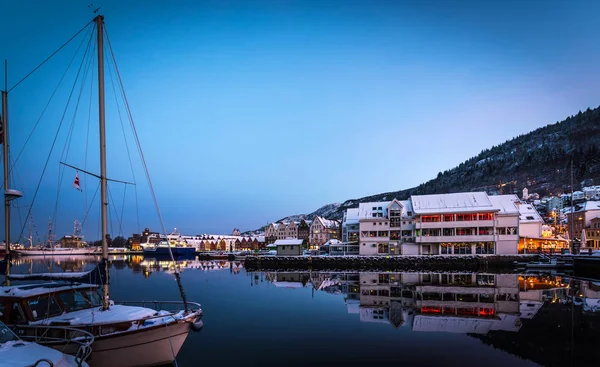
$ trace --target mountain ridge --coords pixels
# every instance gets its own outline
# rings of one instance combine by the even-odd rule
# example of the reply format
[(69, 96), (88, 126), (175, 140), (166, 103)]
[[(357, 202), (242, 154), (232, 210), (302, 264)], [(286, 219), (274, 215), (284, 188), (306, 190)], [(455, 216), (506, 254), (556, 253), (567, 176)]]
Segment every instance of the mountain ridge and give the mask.
[(541, 195), (558, 194), (570, 191), (571, 161), (574, 180), (574, 189), (585, 185), (600, 184), (600, 106), (568, 117), (562, 121), (547, 125), (524, 134), (519, 135), (502, 143), (483, 150), (477, 155), (448, 170), (438, 173), (437, 177), (412, 188), (371, 195), (355, 199), (349, 199), (342, 203), (328, 204), (308, 214), (298, 214), (282, 218), (280, 221), (289, 220), (311, 219), (318, 215), (333, 219), (341, 220), (345, 209), (355, 207), (362, 202), (391, 200), (395, 198), (403, 200), (412, 195), (418, 195), (470, 191), (484, 191), (490, 194), (507, 193), (520, 194), (522, 189), (527, 187), (530, 193), (536, 192)]

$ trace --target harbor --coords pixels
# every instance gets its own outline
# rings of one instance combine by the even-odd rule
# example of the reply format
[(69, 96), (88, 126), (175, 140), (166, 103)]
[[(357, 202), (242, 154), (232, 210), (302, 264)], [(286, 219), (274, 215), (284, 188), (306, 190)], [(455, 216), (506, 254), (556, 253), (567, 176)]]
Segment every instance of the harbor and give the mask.
[(578, 0), (563, 4), (526, 0), (518, 6), (509, 2), (413, 1), (185, 1), (181, 2), (139, 1), (68, 4), (50, 0), (9, 2), (3, 4), (0, 95), (0, 154), (4, 206), (0, 237), (0, 367), (383, 366), (597, 366), (600, 331), (600, 85), (597, 81), (600, 3)]
[[(480, 366), (482, 361), (491, 366), (510, 364), (515, 366), (544, 365), (587, 365), (588, 357), (585, 353), (571, 354), (571, 350), (586, 350), (599, 342), (597, 335), (583, 325), (598, 321), (600, 314), (600, 281), (581, 280), (568, 272), (532, 271), (406, 270), (353, 271), (331, 270), (255, 270), (246, 268), (243, 262), (216, 260), (211, 262), (195, 259), (177, 261), (146, 259), (140, 256), (110, 260), (111, 294), (117, 300), (155, 300), (157, 288), (173, 295), (168, 286), (175, 281), (175, 267), (179, 268), (189, 299), (202, 299), (205, 324), (201, 332), (191, 332), (177, 356), (178, 366), (196, 366), (200, 354), (204, 365), (235, 364), (274, 366), (289, 355), (289, 350), (276, 350), (271, 353), (229, 353), (232, 347), (223, 341), (232, 335), (244, 341), (245, 348), (258, 349), (277, 344), (282, 337), (299, 345), (290, 348), (297, 350), (318, 331), (321, 338), (328, 340), (327, 346), (316, 346), (311, 354), (301, 353), (287, 364), (301, 366), (309, 362), (322, 363), (332, 360), (337, 364), (368, 364), (373, 352), (385, 347), (400, 348), (405, 359), (428, 365), (442, 363), (458, 363), (464, 366)], [(60, 265), (53, 259), (20, 258), (12, 270), (17, 274), (52, 272), (56, 274), (91, 271), (101, 259), (97, 257), (77, 257), (62, 260)], [(417, 348), (422, 340), (439, 340), (435, 349), (425, 353)], [(398, 355), (385, 350), (377, 359), (392, 363)], [(482, 357), (475, 359), (465, 359), (462, 348), (466, 348)], [(528, 342), (528, 348), (517, 348), (506, 339)], [(357, 351), (348, 354), (349, 346)]]

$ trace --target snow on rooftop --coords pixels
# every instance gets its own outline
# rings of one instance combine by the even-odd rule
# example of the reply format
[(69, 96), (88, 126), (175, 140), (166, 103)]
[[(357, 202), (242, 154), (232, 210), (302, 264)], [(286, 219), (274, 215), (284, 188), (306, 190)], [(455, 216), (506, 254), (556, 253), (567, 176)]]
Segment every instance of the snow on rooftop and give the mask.
[(303, 240), (301, 239), (278, 239), (280, 240), (276, 240), (274, 244), (275, 246), (284, 245), (301, 245), (303, 244)]
[(518, 202), (517, 205), (520, 215), (520, 222), (543, 222), (542, 218), (533, 205), (528, 203), (522, 203)]
[(344, 218), (344, 223), (349, 224), (355, 224), (359, 222), (359, 208), (349, 208), (351, 209), (347, 209), (346, 214)]
[(600, 201), (586, 201), (584, 204), (584, 210), (600, 210)]
[(327, 228), (337, 228), (339, 227), (339, 223), (337, 221), (333, 220), (326, 219), (322, 217), (317, 216), (315, 219), (319, 220), (324, 227)]
[(516, 195), (512, 194), (513, 195), (502, 195), (488, 196), (488, 198), (492, 204), (495, 208), (501, 210), (497, 213), (501, 215), (519, 214), (519, 210), (515, 203), (519, 203), (520, 201)]
[(463, 212), (486, 211), (499, 211), (492, 204), (485, 192), (466, 192), (462, 193), (441, 194), (427, 195), (415, 195), (411, 197), (413, 209), (416, 214), (435, 214), (449, 212)]
[[(370, 202), (360, 203), (358, 208), (359, 212), (359, 219), (366, 219), (380, 217), (387, 217), (387, 208), (391, 201), (384, 201), (382, 202)], [(381, 216), (378, 215), (381, 214)]]

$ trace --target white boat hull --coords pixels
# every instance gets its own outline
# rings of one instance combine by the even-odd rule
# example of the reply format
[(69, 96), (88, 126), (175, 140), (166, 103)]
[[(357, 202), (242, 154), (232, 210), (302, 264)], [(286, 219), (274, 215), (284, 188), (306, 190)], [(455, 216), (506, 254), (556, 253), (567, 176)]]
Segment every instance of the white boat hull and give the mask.
[(88, 362), (91, 367), (111, 366), (112, 367), (130, 367), (159, 365), (172, 363), (180, 350), (187, 337), (192, 324), (185, 322), (177, 322), (166, 326), (162, 325), (137, 332), (128, 332), (121, 335), (97, 337), (92, 346), (92, 358)]
[[(180, 321), (137, 330), (99, 336), (95, 336), (92, 346), (92, 356), (87, 362), (90, 367), (130, 367), (155, 366), (173, 363), (178, 353), (185, 341), (192, 327), (192, 323), (180, 320)], [(52, 345), (54, 349), (70, 354), (76, 354), (77, 346)]]
[(98, 255), (102, 253), (95, 248), (47, 248), (49, 249), (29, 250), (31, 249), (17, 250), (13, 251), (21, 256), (49, 256), (82, 255)]

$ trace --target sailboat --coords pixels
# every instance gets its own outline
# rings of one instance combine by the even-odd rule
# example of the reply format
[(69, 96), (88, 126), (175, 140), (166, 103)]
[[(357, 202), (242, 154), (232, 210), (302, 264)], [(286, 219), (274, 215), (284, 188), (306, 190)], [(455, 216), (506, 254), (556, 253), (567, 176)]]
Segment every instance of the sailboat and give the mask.
[[(201, 330), (203, 311), (198, 303), (188, 302), (183, 291), (179, 272), (176, 267), (175, 275), (181, 295), (182, 301), (116, 302), (110, 299), (108, 272), (108, 243), (106, 151), (104, 89), (104, 17), (98, 14), (93, 21), (97, 34), (97, 59), (100, 141), (100, 175), (90, 174), (100, 179), (100, 203), (102, 242), (102, 259), (96, 268), (87, 274), (62, 276), (55, 274), (49, 277), (62, 281), (29, 285), (0, 287), (0, 304), (4, 304), (6, 308), (14, 311), (4, 316), (4, 321), (19, 335), (28, 335), (27, 325), (48, 326), (60, 325), (89, 331), (94, 337), (91, 366), (131, 367), (167, 364), (172, 364), (191, 330)], [(31, 277), (19, 277), (20, 280), (33, 279), (38, 275)], [(63, 348), (64, 345), (52, 344), (54, 348)], [(96, 281), (82, 282), (93, 277)], [(5, 183), (8, 172), (5, 164)]]
[[(0, 299), (0, 362), (2, 366), (30, 366), (47, 365), (59, 367), (88, 367), (87, 361), (91, 353), (91, 346), (94, 340), (93, 335), (83, 330), (75, 329), (59, 326), (42, 328), (27, 325), (20, 329), (23, 333), (25, 330), (27, 335), (20, 337), (7, 327), (3, 320), (10, 319), (14, 320), (21, 316), (19, 308), (12, 308), (5, 301), (10, 298)], [(7, 112), (7, 93), (5, 89), (2, 93), (2, 130), (0, 137), (3, 146), (4, 172), (5, 236), (5, 245), (3, 249), (6, 257), (0, 261), (0, 273), (10, 276), (11, 245), (10, 240), (10, 208), (11, 201), (22, 196), (20, 192), (9, 188), (9, 150)], [(46, 343), (52, 347), (40, 345)], [(8, 277), (5, 282), (10, 285)], [(67, 349), (71, 355), (65, 353)]]
[(84, 242), (80, 233), (81, 229), (77, 220), (75, 220), (73, 234), (64, 238), (69, 241), (69, 246), (61, 246), (60, 243), (56, 243), (53, 241), (52, 228), (52, 223), (49, 223), (48, 228), (48, 242), (47, 246), (33, 246), (32, 244), (27, 248), (13, 250), (13, 252), (21, 256), (44, 256), (79, 255), (101, 255), (101, 249), (97, 247), (90, 247)]

